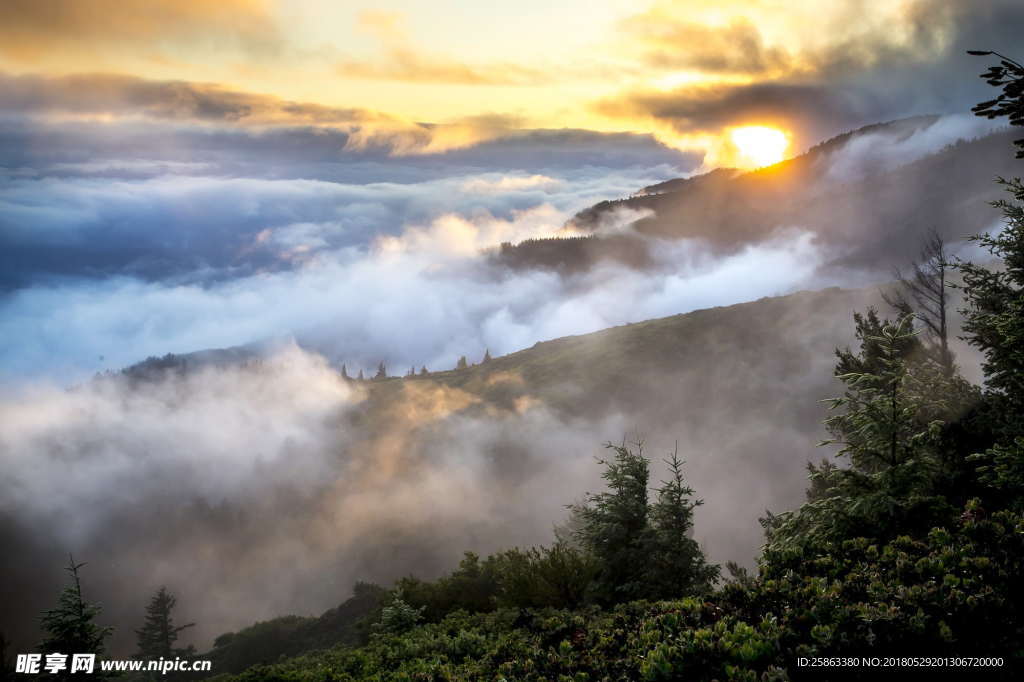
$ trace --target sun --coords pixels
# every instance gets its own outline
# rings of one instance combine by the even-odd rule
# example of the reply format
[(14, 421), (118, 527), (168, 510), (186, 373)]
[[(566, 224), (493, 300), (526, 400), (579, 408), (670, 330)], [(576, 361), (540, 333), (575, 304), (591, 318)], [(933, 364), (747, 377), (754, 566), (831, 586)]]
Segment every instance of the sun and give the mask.
[(788, 136), (781, 130), (765, 126), (745, 126), (732, 129), (729, 134), (731, 141), (738, 151), (739, 161), (748, 166), (761, 167), (775, 164), (785, 159), (785, 154), (789, 145)]

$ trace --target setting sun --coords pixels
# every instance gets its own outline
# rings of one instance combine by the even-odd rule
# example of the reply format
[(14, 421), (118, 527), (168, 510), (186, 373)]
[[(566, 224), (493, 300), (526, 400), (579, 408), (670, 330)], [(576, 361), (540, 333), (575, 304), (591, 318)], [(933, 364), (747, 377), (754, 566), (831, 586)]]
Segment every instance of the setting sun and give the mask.
[(747, 126), (734, 129), (730, 131), (730, 139), (737, 149), (740, 159), (750, 166), (759, 167), (772, 165), (783, 160), (789, 144), (788, 136), (782, 131), (775, 128), (763, 126)]

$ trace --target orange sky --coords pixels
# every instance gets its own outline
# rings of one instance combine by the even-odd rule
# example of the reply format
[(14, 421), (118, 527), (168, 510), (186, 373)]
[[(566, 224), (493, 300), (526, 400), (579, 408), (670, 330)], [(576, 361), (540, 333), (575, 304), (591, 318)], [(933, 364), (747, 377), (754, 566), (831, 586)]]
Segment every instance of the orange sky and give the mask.
[[(518, 128), (583, 128), (601, 131), (649, 132), (673, 147), (709, 151), (709, 163), (742, 163), (728, 133), (739, 125), (770, 125), (787, 132), (795, 147), (814, 141), (802, 139), (799, 120), (764, 112), (705, 121), (651, 114), (669, 98), (714, 99), (731, 90), (761, 84), (812, 82), (826, 72), (870, 67), (880, 54), (923, 61), (942, 51), (950, 40), (953, 15), (930, 15), (926, 40), (921, 35), (922, 0), (871, 3), (870, 13), (860, 0), (685, 0), (644, 4), (623, 0), (519, 1), (500, 5), (450, 0), (390, 0), (375, 7), (362, 1), (297, 0), (6, 0), (0, 7), (0, 71), (49, 77), (90, 74), (131, 76), (144, 81), (184, 81), (211, 88), (311, 106), (364, 112), (360, 133), (364, 138), (426, 122), (446, 125), (397, 146), (398, 154), (462, 146)], [(275, 123), (288, 122), (287, 107), (276, 107)], [(347, 125), (336, 120), (318, 124)]]

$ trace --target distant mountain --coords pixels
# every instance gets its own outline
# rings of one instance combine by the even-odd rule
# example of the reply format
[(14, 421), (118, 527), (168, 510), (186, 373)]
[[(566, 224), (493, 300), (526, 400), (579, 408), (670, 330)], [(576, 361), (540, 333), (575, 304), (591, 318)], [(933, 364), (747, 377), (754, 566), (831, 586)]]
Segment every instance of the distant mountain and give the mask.
[(170, 373), (179, 373), (207, 368), (217, 368), (242, 365), (256, 361), (263, 355), (255, 346), (238, 346), (228, 348), (208, 349), (182, 354), (168, 353), (162, 356), (151, 356), (120, 371), (122, 375), (133, 380), (157, 380)]
[[(512, 268), (541, 267), (571, 272), (585, 269), (602, 260), (612, 260), (642, 269), (653, 262), (649, 238), (698, 239), (719, 252), (729, 252), (770, 239), (782, 230), (801, 229), (817, 234), (821, 243), (834, 251), (837, 265), (866, 265), (886, 269), (915, 255), (923, 232), (933, 227), (951, 243), (990, 227), (999, 214), (987, 203), (1001, 195), (992, 177), (1019, 173), (1012, 156), (1005, 151), (1014, 133), (1000, 132), (977, 139), (959, 141), (924, 157), (909, 141), (938, 123), (933, 115), (868, 126), (831, 139), (788, 161), (747, 173), (724, 168), (696, 177), (672, 180), (644, 188), (629, 198), (604, 201), (577, 213), (569, 224), (593, 234), (571, 240), (549, 239), (504, 245), (492, 255), (493, 261)], [(631, 231), (618, 230), (607, 236), (601, 229), (623, 211), (646, 214), (632, 219)], [(904, 144), (906, 160), (899, 158)]]

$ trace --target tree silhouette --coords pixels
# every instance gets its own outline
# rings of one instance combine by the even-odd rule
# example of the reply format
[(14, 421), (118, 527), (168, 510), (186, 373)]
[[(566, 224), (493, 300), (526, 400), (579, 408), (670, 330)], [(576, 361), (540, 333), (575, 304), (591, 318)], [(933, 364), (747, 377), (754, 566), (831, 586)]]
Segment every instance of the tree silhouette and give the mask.
[(899, 268), (894, 272), (899, 286), (896, 290), (882, 293), (882, 298), (902, 315), (911, 314), (922, 323), (929, 343), (925, 347), (931, 357), (951, 376), (954, 369), (953, 355), (949, 348), (947, 316), (949, 305), (949, 289), (948, 274), (954, 264), (947, 253), (944, 241), (933, 228), (929, 233), (923, 245), (919, 259), (912, 264), (912, 272), (906, 276)]
[[(1002, 88), (1003, 92), (994, 99), (982, 102), (973, 107), (972, 111), (977, 115), (992, 119), (1007, 116), (1011, 126), (1024, 126), (1024, 65), (997, 52), (989, 51), (969, 50), (968, 54), (979, 56), (995, 56), (1000, 58), (1000, 65), (992, 66), (984, 73), (979, 75), (990, 85)], [(1024, 158), (1024, 138), (1013, 142), (1019, 148), (1016, 154), (1016, 158)]]
[(466, 357), (461, 355), (457, 362), (456, 369), (464, 369), (468, 366)]
[(169, 659), (176, 655), (192, 653), (192, 648), (176, 649), (174, 645), (180, 632), (196, 624), (190, 623), (175, 628), (171, 614), (176, 604), (176, 599), (163, 585), (151, 599), (147, 607), (143, 626), (136, 631), (138, 651), (134, 657), (152, 661), (160, 658)]
[(41, 618), (41, 625), (46, 634), (39, 647), (45, 652), (57, 652), (65, 654), (84, 653), (102, 654), (105, 650), (104, 641), (113, 631), (113, 627), (96, 625), (94, 619), (103, 611), (99, 605), (86, 602), (83, 596), (79, 571), (86, 563), (75, 563), (73, 557), (69, 554), (69, 563), (65, 570), (71, 575), (71, 584), (62, 591), (56, 607), (45, 612)]
[(381, 380), (387, 378), (387, 374), (385, 364), (383, 361), (379, 365), (374, 380)]

